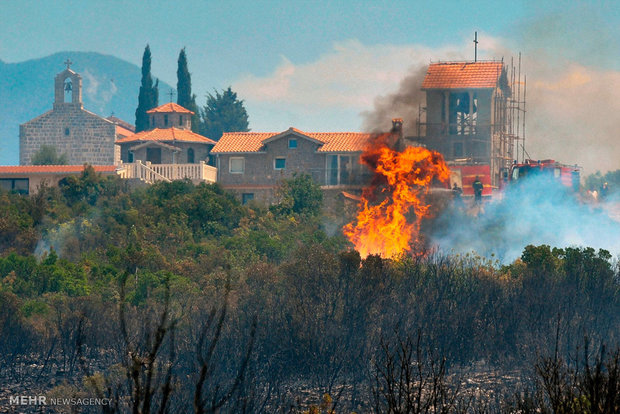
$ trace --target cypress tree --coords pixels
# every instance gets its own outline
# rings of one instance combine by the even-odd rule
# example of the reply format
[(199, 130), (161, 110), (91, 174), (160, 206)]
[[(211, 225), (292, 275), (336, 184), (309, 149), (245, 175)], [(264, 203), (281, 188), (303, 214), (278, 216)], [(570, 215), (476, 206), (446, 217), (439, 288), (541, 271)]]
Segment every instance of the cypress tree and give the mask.
[(151, 54), (149, 45), (147, 43), (142, 60), (142, 77), (138, 100), (138, 106), (135, 113), (136, 117), (135, 126), (137, 132), (143, 131), (149, 129), (149, 119), (146, 112), (151, 109), (155, 108), (158, 104), (158, 80), (154, 86), (151, 74)]
[(200, 125), (200, 118), (198, 108), (196, 102), (196, 95), (192, 95), (191, 86), (191, 76), (188, 70), (187, 57), (186, 58), (185, 47), (180, 52), (178, 60), (177, 79), (177, 103), (185, 108), (194, 112), (192, 119), (192, 131), (198, 132)]

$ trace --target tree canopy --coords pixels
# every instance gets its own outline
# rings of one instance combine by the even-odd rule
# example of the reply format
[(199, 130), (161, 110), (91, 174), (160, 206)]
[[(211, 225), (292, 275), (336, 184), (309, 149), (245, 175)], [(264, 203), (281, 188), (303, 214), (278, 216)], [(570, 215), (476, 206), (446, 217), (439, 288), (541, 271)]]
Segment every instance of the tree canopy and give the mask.
[[(282, 183), (280, 204), (270, 208), (256, 204), (244, 205), (217, 184), (195, 184), (186, 179), (134, 187), (116, 176), (100, 176), (89, 166), (79, 175), (60, 180), (58, 188), (44, 186), (29, 196), (0, 190), (0, 381), (18, 386), (10, 390), (16, 394), (35, 388), (52, 395), (109, 397), (110, 412), (140, 411), (203, 412), (271, 412), (320, 412), (327, 410), (305, 410), (324, 393), (325, 407), (334, 393), (343, 412), (416, 412), (392, 408), (393, 402), (444, 398), (433, 393), (456, 390), (471, 377), (474, 387), (462, 387), (462, 394), (445, 394), (468, 410), (437, 407), (436, 412), (501, 412), (512, 413), (533, 406), (529, 412), (592, 412), (594, 397), (618, 402), (618, 344), (620, 321), (620, 270), (609, 251), (580, 247), (526, 246), (520, 259), (504, 266), (472, 255), (444, 256), (438, 253), (387, 259), (371, 255), (363, 259), (337, 231), (329, 235), (330, 218), (319, 214), (320, 190), (308, 175), (296, 175)], [(563, 389), (530, 391), (528, 380), (534, 368), (545, 376), (539, 384)], [(593, 339), (591, 348), (582, 349), (592, 364), (572, 363), (585, 334)], [(574, 408), (561, 411), (545, 408), (552, 402), (542, 391)], [(556, 356), (534, 366), (538, 354)], [(596, 412), (618, 412), (615, 405)]]
[(313, 216), (318, 216), (321, 212), (323, 197), (323, 193), (319, 184), (313, 181), (312, 177), (307, 174), (296, 174), (290, 179), (284, 180), (278, 190), (280, 201), (277, 205), (273, 206), (275, 210), (287, 214), (299, 214)]
[(177, 79), (177, 103), (185, 108), (194, 112), (192, 119), (192, 131), (197, 132), (200, 130), (200, 117), (199, 110), (196, 103), (196, 95), (192, 94), (191, 83), (191, 75), (189, 72), (187, 58), (184, 47), (180, 52), (178, 60)]
[(608, 183), (610, 193), (616, 193), (620, 188), (620, 170), (613, 171), (609, 171), (603, 174), (599, 171), (586, 177), (585, 181), (585, 185), (586, 189), (591, 190), (600, 190), (604, 183)]
[(222, 90), (222, 94), (215, 90), (215, 95), (207, 94), (207, 101), (202, 111), (202, 123), (200, 133), (214, 140), (219, 140), (224, 132), (245, 132), (249, 131), (248, 115), (244, 106), (243, 100), (239, 100), (236, 93), (232, 91), (230, 86), (226, 90)]
[(149, 129), (149, 121), (147, 111), (154, 108), (158, 105), (158, 80), (153, 84), (151, 72), (151, 52), (148, 44), (146, 45), (142, 60), (142, 77), (138, 100), (138, 106), (135, 113), (136, 117), (135, 126), (137, 132), (143, 131)]
[(63, 153), (59, 154), (55, 146), (51, 145), (42, 145), (39, 150), (33, 156), (31, 160), (33, 165), (64, 165), (68, 164), (67, 155)]

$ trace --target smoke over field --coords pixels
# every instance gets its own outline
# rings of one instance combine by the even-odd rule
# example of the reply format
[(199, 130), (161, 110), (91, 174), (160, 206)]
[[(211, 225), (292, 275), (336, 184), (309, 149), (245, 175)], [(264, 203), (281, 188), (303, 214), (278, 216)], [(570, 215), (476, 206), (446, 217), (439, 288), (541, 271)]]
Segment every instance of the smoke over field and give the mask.
[(488, 257), (495, 257), (503, 263), (508, 263), (519, 257), (525, 246), (546, 244), (555, 247), (589, 247), (608, 250), (613, 255), (620, 253), (620, 223), (609, 216), (609, 203), (597, 203), (581, 201), (578, 196), (565, 188), (542, 177), (536, 177), (508, 188), (502, 198), (485, 204), (482, 212), (477, 216), (472, 213), (471, 209), (459, 209), (454, 206), (445, 210), (437, 217), (430, 235), (431, 243), (443, 252), (465, 253), (472, 252)]

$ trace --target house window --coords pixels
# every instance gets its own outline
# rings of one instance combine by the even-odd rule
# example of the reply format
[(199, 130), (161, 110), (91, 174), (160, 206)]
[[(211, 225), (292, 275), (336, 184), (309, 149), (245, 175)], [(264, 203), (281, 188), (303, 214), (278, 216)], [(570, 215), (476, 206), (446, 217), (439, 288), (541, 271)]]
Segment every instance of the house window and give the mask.
[(181, 114), (179, 117), (179, 125), (181, 125), (182, 127), (183, 123), (183, 117)]
[(326, 179), (327, 185), (352, 185), (360, 178), (355, 175), (359, 172), (359, 166), (356, 160), (356, 156), (344, 155), (329, 155), (327, 158)]
[(150, 119), (150, 123), (151, 127), (154, 127), (154, 116), (151, 116)]
[(187, 162), (190, 163), (195, 163), (195, 159), (194, 152), (193, 148), (189, 148), (187, 151)]
[(245, 159), (242, 157), (231, 157), (229, 160), (229, 172), (235, 174), (243, 174), (245, 169)]
[(242, 204), (246, 204), (250, 201), (254, 199), (254, 193), (243, 193), (242, 196)]
[(296, 149), (298, 144), (297, 141), (297, 139), (293, 138), (292, 138), (288, 140), (288, 148), (291, 149)]
[(275, 158), (274, 163), (274, 169), (276, 170), (280, 170), (285, 169), (286, 165), (286, 159), (284, 158)]
[(29, 194), (29, 178), (2, 178), (0, 181), (0, 188), (7, 191), (11, 192), (15, 192), (21, 194)]
[(164, 116), (164, 125), (167, 126), (168, 126), (168, 116), (166, 113)]
[(134, 152), (132, 151), (128, 151), (128, 163), (133, 163), (134, 161)]
[(327, 181), (328, 185), (338, 185), (338, 155), (329, 155), (327, 159)]
[(70, 130), (69, 128), (65, 128), (64, 134), (66, 135), (64, 136), (69, 136), (70, 134)]

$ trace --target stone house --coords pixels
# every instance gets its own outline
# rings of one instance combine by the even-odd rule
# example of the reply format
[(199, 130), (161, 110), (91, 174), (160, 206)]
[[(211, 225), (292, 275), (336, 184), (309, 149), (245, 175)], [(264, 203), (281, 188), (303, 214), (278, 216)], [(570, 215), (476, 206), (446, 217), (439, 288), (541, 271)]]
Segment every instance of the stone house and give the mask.
[(82, 101), (82, 77), (70, 68), (71, 61), (66, 61), (67, 69), (55, 76), (55, 97), (53, 109), (25, 123), (20, 126), (20, 165), (30, 165), (33, 156), (40, 150), (42, 145), (54, 146), (59, 154), (65, 154), (69, 164), (80, 165), (87, 163), (94, 165), (113, 165), (119, 161), (118, 149), (114, 144), (117, 137), (117, 124), (84, 109)]
[(269, 203), (275, 199), (275, 191), (283, 179), (291, 178), (295, 173), (307, 173), (326, 191), (340, 194), (345, 189), (349, 191), (362, 188), (369, 178), (367, 168), (359, 162), (360, 155), (371, 142), (374, 134), (345, 132), (309, 133), (293, 128), (287, 130), (279, 133), (261, 132), (236, 132), (224, 133), (211, 152), (215, 155), (218, 174), (217, 181), (226, 189), (236, 193), (244, 203), (254, 199)]
[(148, 111), (150, 125), (150, 129), (118, 139), (116, 143), (120, 148), (120, 158), (123, 163), (133, 163), (138, 161), (153, 164), (197, 164), (201, 162), (208, 163), (210, 150), (217, 142), (191, 131), (191, 119), (193, 112), (175, 103), (170, 102)]

